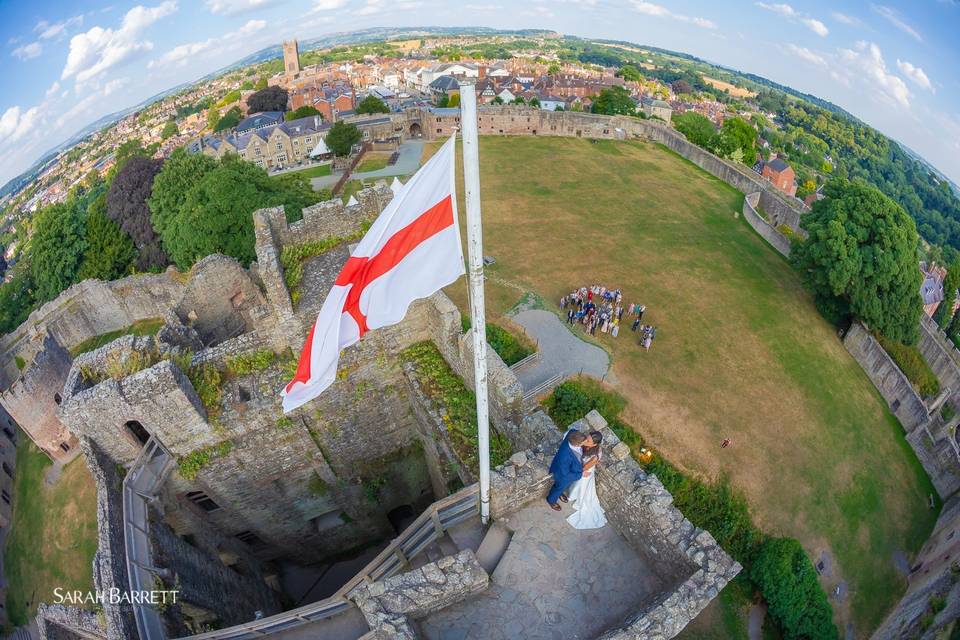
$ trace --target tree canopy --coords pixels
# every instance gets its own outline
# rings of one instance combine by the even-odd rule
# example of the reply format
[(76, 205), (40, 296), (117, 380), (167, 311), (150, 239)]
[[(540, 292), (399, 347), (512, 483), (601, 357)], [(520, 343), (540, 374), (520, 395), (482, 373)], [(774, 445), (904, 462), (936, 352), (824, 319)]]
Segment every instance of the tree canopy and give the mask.
[(175, 121), (170, 119), (164, 126), (161, 133), (161, 139), (166, 140), (171, 137), (179, 134), (179, 130)]
[(267, 86), (248, 97), (247, 102), (250, 113), (264, 112), (269, 111), (280, 111), (282, 112), (287, 110), (288, 92), (284, 89), (278, 86)]
[(265, 77), (260, 77), (253, 88), (259, 91), (268, 87), (268, 79)]
[(150, 221), (150, 211), (146, 201), (150, 196), (154, 178), (160, 172), (163, 161), (140, 157), (134, 157), (119, 171), (107, 194), (107, 216), (119, 225), (122, 230), (130, 236), (138, 252), (137, 269), (141, 271), (157, 270), (167, 265), (168, 260)]
[(693, 144), (709, 150), (715, 149), (718, 145), (719, 135), (712, 122), (706, 116), (692, 111), (674, 115), (672, 118), (672, 122), (677, 131), (681, 133)]
[(643, 76), (638, 68), (629, 64), (624, 64), (617, 71), (616, 75), (623, 78), (628, 81), (639, 81), (643, 79)]
[(754, 143), (758, 134), (751, 124), (739, 117), (726, 118), (720, 130), (718, 151), (723, 157), (732, 158), (737, 154), (741, 162), (752, 164), (756, 155)]
[(456, 92), (449, 95), (446, 107), (452, 108), (459, 107), (461, 100), (460, 93)]
[(349, 155), (351, 148), (362, 139), (362, 135), (355, 124), (338, 121), (330, 129), (325, 138), (325, 142), (328, 148), (337, 156), (345, 156)]
[(284, 120), (289, 121), (312, 116), (322, 116), (322, 114), (314, 107), (310, 105), (304, 105), (294, 110), (286, 112), (284, 115)]
[(0, 333), (5, 334), (11, 332), (24, 322), (36, 304), (32, 292), (34, 285), (32, 278), (32, 271), (29, 259), (22, 259), (13, 267), (10, 281), (0, 285)]
[(919, 336), (919, 319), (922, 309), (917, 247), (919, 240), (914, 223), (902, 208), (874, 187), (864, 183), (835, 179), (824, 187), (825, 199), (814, 203), (812, 212), (801, 217), (801, 226), (809, 233), (809, 239), (795, 246), (790, 256), (813, 294), (818, 306), (827, 318), (836, 322), (849, 315), (856, 316), (888, 338), (907, 344), (914, 344)]
[(636, 106), (629, 92), (625, 88), (618, 86), (611, 86), (613, 87), (604, 88), (594, 100), (591, 107), (592, 113), (611, 115), (635, 115), (636, 110)]
[(374, 95), (370, 94), (363, 99), (357, 106), (356, 111), (359, 114), (389, 113), (389, 108), (381, 99)]
[(38, 301), (43, 302), (53, 299), (62, 291), (76, 282), (81, 263), (86, 249), (85, 216), (85, 207), (75, 199), (70, 199), (66, 203), (54, 204), (40, 211), (34, 222), (34, 232), (31, 238), (31, 273), (34, 284), (34, 295)]
[(85, 235), (86, 247), (78, 274), (78, 280), (93, 278), (104, 280), (113, 280), (131, 272), (136, 264), (137, 253), (132, 240), (117, 224), (106, 215), (106, 193), (104, 192), (91, 202), (87, 210)]
[(229, 109), (223, 116), (218, 119), (217, 123), (213, 128), (214, 132), (218, 132), (231, 129), (238, 125), (242, 117), (242, 113), (239, 107), (235, 106)]

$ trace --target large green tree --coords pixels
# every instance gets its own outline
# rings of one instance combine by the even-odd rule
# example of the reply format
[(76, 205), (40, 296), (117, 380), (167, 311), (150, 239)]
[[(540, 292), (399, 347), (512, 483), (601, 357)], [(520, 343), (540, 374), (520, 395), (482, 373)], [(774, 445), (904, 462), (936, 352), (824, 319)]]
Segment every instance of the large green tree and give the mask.
[(358, 128), (354, 124), (337, 121), (331, 128), (324, 139), (326, 144), (331, 151), (338, 156), (345, 156), (349, 155), (351, 148), (362, 139), (362, 135)]
[(856, 316), (888, 338), (912, 345), (919, 337), (919, 319), (922, 309), (917, 247), (919, 240), (914, 222), (903, 209), (874, 187), (864, 183), (835, 179), (824, 187), (825, 199), (814, 203), (812, 212), (801, 217), (801, 226), (810, 234), (807, 240), (795, 246), (791, 256), (824, 315), (837, 322), (847, 315)]
[(106, 215), (106, 194), (103, 193), (90, 204), (87, 210), (85, 235), (86, 247), (78, 275), (79, 280), (94, 278), (105, 280), (113, 280), (129, 273), (133, 270), (137, 257), (137, 253), (132, 240), (117, 224)]
[(696, 145), (709, 150), (715, 149), (718, 145), (719, 137), (716, 129), (711, 121), (701, 114), (692, 111), (674, 115), (671, 120), (675, 128), (686, 137), (688, 141)]
[[(208, 170), (205, 165), (196, 165), (207, 172), (187, 190), (179, 206), (168, 191), (176, 184), (186, 184), (182, 175), (172, 176), (168, 181), (163, 172), (157, 177), (161, 187), (155, 194), (157, 204), (164, 202), (156, 211), (164, 220), (157, 225), (165, 246), (174, 262), (182, 269), (187, 269), (198, 259), (217, 252), (235, 257), (245, 265), (255, 259), (252, 214), (256, 209), (283, 205), (289, 219), (300, 218), (302, 207), (317, 202), (319, 198), (304, 180), (295, 176), (273, 179), (261, 168), (232, 155), (224, 157), (220, 164)], [(182, 161), (173, 166), (178, 175), (193, 165)], [(170, 206), (174, 211), (163, 211), (164, 206)]]
[(832, 611), (825, 594), (820, 586), (813, 566), (799, 542), (791, 538), (773, 538), (764, 543), (750, 569), (750, 577), (760, 589), (766, 601), (769, 613), (778, 623), (786, 640), (836, 640), (839, 634), (832, 620)]
[(289, 121), (312, 116), (322, 116), (322, 114), (314, 107), (310, 105), (305, 105), (284, 114), (284, 120)]
[(239, 123), (242, 117), (242, 112), (239, 107), (235, 106), (229, 109), (217, 122), (213, 129), (215, 133), (236, 127)]
[(740, 161), (752, 165), (755, 159), (756, 154), (754, 145), (757, 135), (756, 131), (751, 124), (739, 117), (726, 118), (720, 130), (719, 151), (724, 157), (731, 158), (737, 156)]
[(591, 108), (592, 113), (611, 115), (635, 115), (636, 111), (636, 105), (629, 92), (625, 88), (618, 86), (614, 86), (603, 89), (593, 102)]
[(34, 232), (30, 242), (31, 262), (31, 272), (37, 300), (43, 302), (53, 299), (62, 291), (78, 281), (78, 273), (86, 249), (85, 208), (78, 200), (73, 199), (63, 203), (50, 206), (40, 212), (34, 222)]
[(374, 95), (370, 94), (363, 99), (357, 106), (356, 111), (359, 114), (389, 113), (389, 108), (381, 99)]
[(0, 334), (5, 334), (14, 330), (25, 320), (36, 305), (36, 301), (33, 294), (34, 284), (32, 278), (32, 269), (28, 258), (19, 261), (12, 270), (12, 274), (9, 281), (0, 284)]
[(635, 66), (629, 64), (625, 64), (617, 71), (616, 75), (623, 78), (628, 81), (639, 81), (643, 79), (643, 77), (639, 69)]
[(166, 140), (171, 137), (179, 134), (179, 130), (175, 121), (170, 119), (164, 126), (161, 133), (161, 139)]
[(218, 167), (218, 160), (204, 154), (190, 154), (181, 148), (174, 151), (164, 164), (162, 170), (154, 178), (151, 194), (147, 201), (150, 212), (150, 219), (153, 227), (162, 240), (166, 251), (172, 254), (167, 246), (170, 226), (178, 215), (190, 190), (210, 172)]
[(247, 98), (247, 103), (250, 113), (273, 111), (287, 111), (288, 92), (280, 86), (269, 86), (259, 90)]

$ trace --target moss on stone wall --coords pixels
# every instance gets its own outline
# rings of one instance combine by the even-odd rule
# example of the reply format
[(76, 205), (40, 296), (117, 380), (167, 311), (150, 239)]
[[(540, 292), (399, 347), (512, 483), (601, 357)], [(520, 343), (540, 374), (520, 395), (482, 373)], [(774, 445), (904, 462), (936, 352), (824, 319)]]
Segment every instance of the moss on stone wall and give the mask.
[[(400, 353), (400, 358), (412, 364), (424, 391), (441, 410), (441, 416), (455, 451), (460, 460), (472, 470), (478, 469), (477, 451), (478, 447), (476, 401), (476, 396), (450, 368), (435, 345), (428, 340), (413, 345)], [(490, 466), (498, 466), (507, 460), (512, 453), (508, 440), (491, 427), (490, 434)]]
[(185, 479), (191, 481), (195, 480), (200, 470), (209, 462), (214, 459), (227, 455), (233, 449), (233, 443), (229, 440), (225, 440), (217, 444), (198, 449), (185, 456), (179, 458), (177, 462), (179, 471), (181, 475)]

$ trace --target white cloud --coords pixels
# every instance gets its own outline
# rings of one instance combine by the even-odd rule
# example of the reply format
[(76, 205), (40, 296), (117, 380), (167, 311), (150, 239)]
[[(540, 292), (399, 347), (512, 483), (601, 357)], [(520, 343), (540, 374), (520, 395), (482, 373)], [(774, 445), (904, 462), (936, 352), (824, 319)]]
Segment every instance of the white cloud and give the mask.
[(335, 10), (343, 7), (347, 4), (348, 0), (314, 0), (310, 13)]
[(823, 22), (813, 18), (801, 18), (801, 22), (819, 36), (824, 37), (829, 34), (829, 30)]
[(635, 11), (642, 14), (655, 17), (667, 18), (682, 22), (693, 24), (696, 26), (707, 29), (716, 29), (717, 25), (713, 22), (705, 18), (675, 13), (666, 7), (643, 0), (632, 0), (632, 4)]
[(276, 3), (279, 0), (206, 0), (205, 4), (211, 13), (221, 15), (234, 15), (251, 11), (255, 11)]
[(129, 78), (119, 78), (108, 81), (103, 87), (102, 94), (105, 97), (110, 95), (128, 84), (129, 84)]
[(0, 139), (5, 139), (9, 136), (16, 130), (19, 120), (20, 106), (14, 106), (7, 109), (0, 118)]
[(39, 39), (51, 39), (64, 34), (70, 28), (82, 24), (83, 20), (83, 15), (78, 15), (56, 23), (51, 23), (45, 20), (39, 21), (33, 30), (39, 33)]
[(0, 136), (5, 144), (15, 142), (20, 139), (29, 132), (36, 122), (40, 113), (40, 109), (37, 105), (23, 112), (19, 106), (14, 106), (7, 109), (0, 118)]
[(502, 9), (502, 5), (490, 4), (468, 4), (464, 6), (466, 9), (474, 11), (494, 11)]
[(96, 26), (86, 32), (75, 35), (71, 38), (69, 51), (66, 64), (61, 74), (62, 81), (74, 76), (76, 83), (81, 84), (94, 78), (134, 56), (152, 49), (153, 45), (150, 41), (139, 39), (145, 29), (162, 18), (172, 14), (177, 10), (177, 2), (173, 0), (167, 0), (154, 7), (137, 6), (127, 11), (117, 31)]
[(54, 81), (52, 85), (46, 90), (45, 95), (48, 99), (49, 98), (58, 92), (60, 88), (60, 84), (59, 81)]
[(148, 63), (150, 69), (174, 65), (181, 66), (185, 65), (192, 57), (221, 45), (226, 45), (241, 37), (247, 37), (265, 29), (268, 23), (264, 20), (250, 20), (236, 31), (227, 33), (220, 37), (210, 38), (203, 41), (181, 44)]
[(911, 94), (905, 82), (898, 76), (893, 74), (888, 71), (880, 49), (876, 44), (862, 41), (855, 44), (855, 50), (847, 49), (839, 49), (840, 60), (845, 63), (848, 74), (848, 79), (866, 83), (874, 90), (875, 94), (891, 105), (905, 108), (909, 108)]
[(859, 26), (862, 22), (857, 18), (841, 12), (833, 11), (831, 15), (835, 20), (844, 24), (852, 26)]
[(766, 10), (774, 12), (786, 17), (792, 18), (798, 15), (797, 11), (790, 5), (784, 3), (770, 4), (763, 2), (755, 2), (755, 5)]
[(32, 42), (25, 45), (22, 45), (12, 50), (11, 55), (20, 59), (21, 60), (26, 60), (38, 57), (42, 54), (42, 45), (38, 42)]
[(909, 79), (922, 88), (934, 92), (934, 89), (930, 80), (922, 68), (918, 67), (907, 61), (896, 60), (897, 66), (904, 75)]
[(544, 6), (534, 6), (521, 12), (521, 15), (535, 17), (554, 17), (554, 14), (551, 10)]
[(889, 7), (881, 5), (870, 5), (873, 11), (888, 21), (892, 25), (910, 36), (919, 42), (923, 42), (923, 37), (916, 29), (902, 19), (897, 11)]
[(786, 49), (798, 58), (819, 66), (827, 66), (827, 62), (823, 55), (817, 53), (805, 47), (801, 47), (791, 43), (786, 45)]

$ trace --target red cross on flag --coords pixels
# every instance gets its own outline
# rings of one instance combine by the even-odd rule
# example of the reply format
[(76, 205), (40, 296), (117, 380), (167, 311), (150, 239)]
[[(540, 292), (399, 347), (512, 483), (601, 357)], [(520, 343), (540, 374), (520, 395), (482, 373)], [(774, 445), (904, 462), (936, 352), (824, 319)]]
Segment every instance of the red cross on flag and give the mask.
[(314, 324), (307, 336), (295, 375), (282, 391), (284, 413), (288, 412), (319, 396), (335, 379), (341, 350), (355, 343), (368, 331), (400, 322), (413, 301), (433, 294), (465, 273), (455, 199), (455, 140), (453, 135), (438, 152), (401, 188), (364, 236), (345, 264), (325, 300)]

